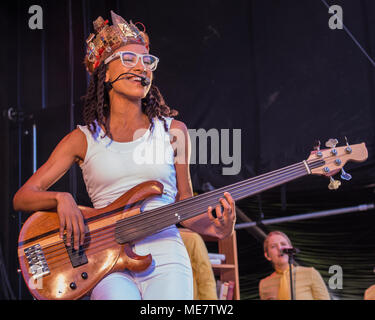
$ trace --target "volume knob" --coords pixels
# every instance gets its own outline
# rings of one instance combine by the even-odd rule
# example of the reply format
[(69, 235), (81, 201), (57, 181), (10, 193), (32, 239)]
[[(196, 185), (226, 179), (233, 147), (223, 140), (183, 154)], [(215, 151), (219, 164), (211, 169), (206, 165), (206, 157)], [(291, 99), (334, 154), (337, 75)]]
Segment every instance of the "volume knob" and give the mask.
[(73, 290), (74, 290), (78, 287), (77, 286), (75, 282), (71, 282), (70, 284), (70, 288)]

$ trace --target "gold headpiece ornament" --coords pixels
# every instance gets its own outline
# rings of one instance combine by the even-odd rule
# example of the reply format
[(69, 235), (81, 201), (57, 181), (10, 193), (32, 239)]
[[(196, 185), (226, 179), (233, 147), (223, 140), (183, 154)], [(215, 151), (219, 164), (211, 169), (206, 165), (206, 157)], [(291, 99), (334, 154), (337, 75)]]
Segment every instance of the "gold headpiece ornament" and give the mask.
[(149, 44), (149, 40), (147, 35), (136, 27), (132, 22), (128, 23), (120, 16), (111, 11), (112, 22), (112, 26), (108, 25), (108, 20), (104, 20), (100, 15), (93, 23), (96, 34), (91, 33), (86, 41), (87, 45), (87, 52), (85, 58), (85, 63), (87, 71), (91, 74), (96, 68), (118, 48), (123, 45), (131, 43), (137, 43), (145, 45), (148, 50)]

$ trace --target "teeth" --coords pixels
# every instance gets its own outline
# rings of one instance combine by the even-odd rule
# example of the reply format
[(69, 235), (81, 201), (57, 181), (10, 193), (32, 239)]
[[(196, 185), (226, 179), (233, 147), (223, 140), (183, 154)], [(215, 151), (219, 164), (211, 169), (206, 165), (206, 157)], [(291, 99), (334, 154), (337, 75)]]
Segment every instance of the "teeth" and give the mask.
[(129, 78), (128, 80), (135, 81), (140, 81), (143, 79), (139, 77), (131, 77), (133, 78)]

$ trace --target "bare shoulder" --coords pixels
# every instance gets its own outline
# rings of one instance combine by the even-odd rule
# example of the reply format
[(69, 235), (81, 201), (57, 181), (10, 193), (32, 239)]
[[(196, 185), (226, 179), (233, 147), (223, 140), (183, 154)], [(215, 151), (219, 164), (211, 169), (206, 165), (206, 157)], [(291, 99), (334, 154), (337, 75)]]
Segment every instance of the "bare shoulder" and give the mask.
[(187, 127), (185, 123), (181, 121), (174, 119), (173, 119), (171, 123), (171, 127), (169, 128), (173, 129), (177, 129), (181, 130), (185, 132), (187, 132)]
[(76, 128), (64, 137), (57, 146), (55, 150), (57, 151), (61, 151), (66, 152), (71, 155), (77, 158), (77, 160), (82, 160), (84, 159), (87, 147), (87, 142), (85, 134), (78, 128)]
[(171, 123), (170, 129), (170, 133), (173, 137), (173, 141), (179, 141), (182, 143), (186, 142), (186, 141), (189, 137), (189, 135), (187, 127), (184, 122), (177, 120), (173, 119)]
[(76, 144), (78, 145), (83, 143), (86, 142), (86, 138), (85, 135), (81, 129), (77, 128), (76, 128), (67, 135), (66, 138), (69, 139), (70, 143)]

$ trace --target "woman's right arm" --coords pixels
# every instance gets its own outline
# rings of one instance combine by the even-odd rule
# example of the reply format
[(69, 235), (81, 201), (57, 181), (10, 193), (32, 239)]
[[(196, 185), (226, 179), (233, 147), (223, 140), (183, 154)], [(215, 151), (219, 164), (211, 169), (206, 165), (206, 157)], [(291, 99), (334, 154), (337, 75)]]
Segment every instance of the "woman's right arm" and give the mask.
[(84, 159), (87, 147), (86, 137), (80, 129), (75, 129), (61, 140), (52, 153), (46, 163), (44, 163), (16, 193), (13, 199), (13, 206), (16, 211), (31, 211), (57, 209), (60, 223), (60, 237), (62, 238), (65, 227), (67, 231), (67, 245), (70, 245), (71, 234), (74, 234), (74, 248), (78, 250), (78, 244), (83, 244), (85, 228), (82, 215), (76, 204), (74, 199), (70, 193), (62, 192), (46, 191), (67, 172), (74, 163)]

